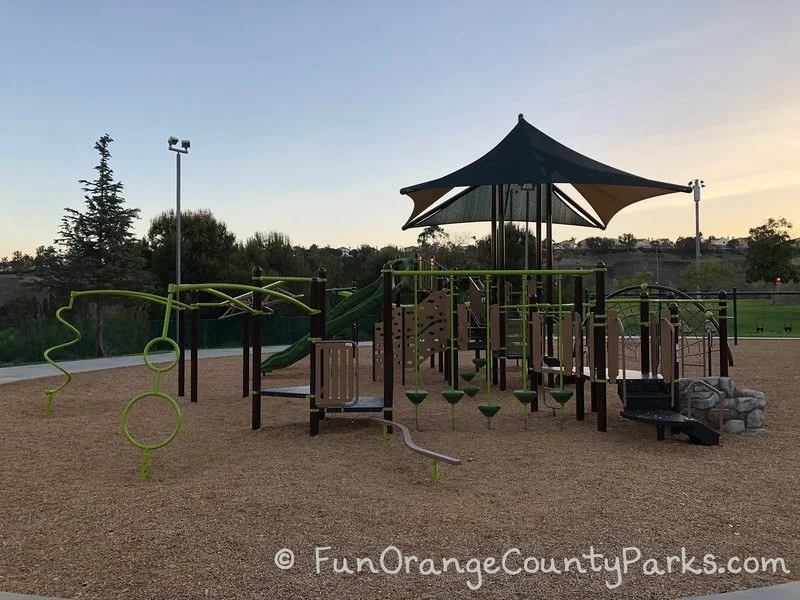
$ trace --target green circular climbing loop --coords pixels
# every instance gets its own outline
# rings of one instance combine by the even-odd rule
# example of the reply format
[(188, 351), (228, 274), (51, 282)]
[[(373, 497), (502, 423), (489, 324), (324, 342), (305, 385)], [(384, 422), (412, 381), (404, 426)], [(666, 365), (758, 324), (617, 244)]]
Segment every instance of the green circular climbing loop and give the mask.
[[(123, 433), (127, 441), (133, 445), (145, 451), (152, 451), (163, 447), (167, 445), (176, 437), (180, 430), (182, 423), (182, 417), (180, 408), (176, 401), (168, 395), (162, 392), (156, 391), (150, 391), (138, 395), (128, 402), (122, 413), (122, 427)], [(174, 412), (176, 417), (176, 423), (174, 428), (170, 435), (160, 442), (152, 444), (145, 444), (135, 439), (130, 433), (128, 429), (128, 420), (130, 412), (138, 401), (149, 397), (155, 397), (163, 399), (170, 405)]]
[[(165, 336), (153, 338), (150, 342), (148, 342), (143, 351), (143, 359), (147, 367), (152, 371), (158, 373), (162, 373), (167, 372), (177, 365), (180, 357), (180, 350), (177, 342), (170, 338)], [(152, 364), (149, 360), (149, 354), (153, 345), (154, 345), (160, 342), (165, 342), (171, 345), (175, 352), (175, 356), (172, 362), (168, 366), (160, 368)]]

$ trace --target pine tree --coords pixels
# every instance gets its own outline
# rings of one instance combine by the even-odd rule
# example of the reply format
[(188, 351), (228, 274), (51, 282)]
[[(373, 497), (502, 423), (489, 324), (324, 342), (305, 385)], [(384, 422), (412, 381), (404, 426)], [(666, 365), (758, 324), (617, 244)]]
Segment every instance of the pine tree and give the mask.
[[(94, 147), (100, 155), (100, 162), (95, 168), (97, 176), (93, 181), (79, 180), (85, 201), (85, 211), (66, 208), (56, 243), (64, 248), (65, 267), (62, 274), (62, 285), (68, 283), (71, 289), (107, 289), (135, 287), (142, 282), (144, 261), (141, 254), (141, 248), (132, 231), (134, 220), (139, 218), (139, 209), (124, 207), (125, 200), (122, 195), (123, 183), (114, 180), (114, 174), (109, 164), (111, 157), (109, 148), (113, 139), (107, 134), (99, 139)], [(102, 296), (97, 296), (94, 303), (97, 356), (104, 356), (103, 324), (104, 304)]]

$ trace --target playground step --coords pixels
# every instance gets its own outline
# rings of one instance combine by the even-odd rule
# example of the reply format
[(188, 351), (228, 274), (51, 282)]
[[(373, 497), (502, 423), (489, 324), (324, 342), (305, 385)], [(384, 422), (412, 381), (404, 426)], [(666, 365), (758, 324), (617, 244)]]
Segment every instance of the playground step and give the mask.
[(626, 411), (671, 410), (672, 404), (672, 397), (668, 386), (662, 380), (641, 378), (621, 380), (617, 382), (618, 394), (621, 398), (625, 398)]
[[(662, 379), (654, 378), (648, 378), (643, 374), (636, 378), (628, 378), (624, 380), (625, 385), (628, 395), (635, 394), (665, 394), (669, 395), (670, 391), (669, 387)], [(623, 380), (618, 380), (618, 390), (621, 396)]]
[(719, 445), (719, 434), (715, 431), (696, 420), (670, 410), (634, 410), (626, 409), (620, 413), (622, 417), (638, 422), (648, 423), (663, 427), (667, 426), (676, 428), (687, 435), (691, 443), (707, 446)]
[(625, 405), (628, 410), (671, 410), (672, 404), (672, 397), (668, 394), (640, 394), (628, 392), (627, 396), (623, 396), (622, 390), (619, 390), (620, 398), (625, 398)]

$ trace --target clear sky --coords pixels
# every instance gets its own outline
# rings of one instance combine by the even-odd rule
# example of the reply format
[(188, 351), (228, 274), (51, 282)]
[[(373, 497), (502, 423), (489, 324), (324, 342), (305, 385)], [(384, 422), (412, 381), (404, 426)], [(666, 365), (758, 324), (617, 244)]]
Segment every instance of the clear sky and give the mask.
[[(398, 189), (449, 173), (488, 151), (515, 125), (517, 114), (565, 144), (596, 159), (643, 176), (680, 184), (703, 177), (702, 229), (705, 235), (742, 235), (768, 217), (786, 216), (800, 228), (800, 8), (798, 0), (657, 2), (419, 1), (388, 2), (182, 1), (136, 2), (7, 0), (0, 19), (0, 256), (52, 242), (65, 206), (83, 206), (77, 179), (94, 177), (94, 141), (106, 131), (114, 138), (112, 167), (126, 186), (127, 202), (143, 211), (137, 230), (144, 234), (151, 217), (174, 205), (174, 155), (166, 150), (169, 135), (192, 139), (192, 150), (183, 163), (183, 207), (210, 209), (242, 239), (259, 229), (289, 233), (294, 243), (345, 246), (413, 243), (418, 232), (400, 232), (413, 204)], [(694, 233), (692, 197), (679, 194), (646, 201), (622, 212), (613, 220), (607, 233), (670, 238)], [(557, 228), (557, 239), (592, 234), (587, 229)], [(488, 233), (488, 226), (471, 226), (474, 234)]]

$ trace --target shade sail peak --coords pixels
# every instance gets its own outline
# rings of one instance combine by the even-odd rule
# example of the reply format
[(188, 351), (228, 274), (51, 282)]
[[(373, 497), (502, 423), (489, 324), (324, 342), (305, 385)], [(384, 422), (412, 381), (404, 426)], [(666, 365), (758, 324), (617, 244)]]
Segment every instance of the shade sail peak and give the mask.
[[(403, 230), (439, 225), (466, 223), (491, 222), (492, 186), (475, 186), (462, 191), (421, 214), (412, 218), (403, 226)], [(517, 185), (505, 186), (501, 201), (506, 222), (533, 222), (545, 220), (543, 186), (533, 186), (533, 190), (526, 190)], [(552, 222), (556, 224), (605, 229), (603, 224), (579, 206), (559, 186), (554, 186), (552, 198)]]
[(484, 155), (466, 166), (440, 178), (400, 189), (400, 194), (410, 196), (415, 205), (407, 225), (454, 188), (498, 185), (549, 184), (572, 184), (587, 201), (606, 226), (619, 211), (633, 203), (649, 198), (676, 192), (690, 193), (691, 187), (647, 179), (615, 168), (578, 153), (545, 134), (529, 123), (520, 114), (516, 125), (497, 145)]

